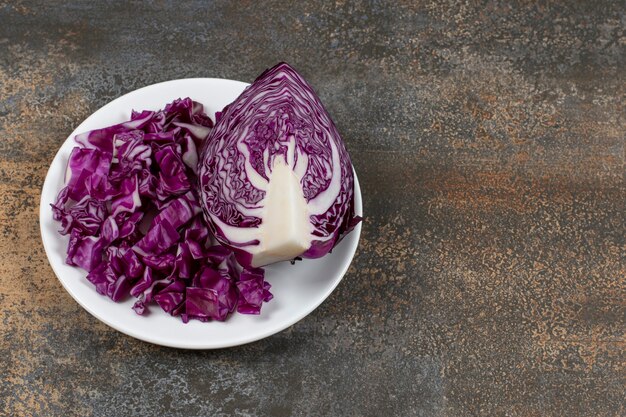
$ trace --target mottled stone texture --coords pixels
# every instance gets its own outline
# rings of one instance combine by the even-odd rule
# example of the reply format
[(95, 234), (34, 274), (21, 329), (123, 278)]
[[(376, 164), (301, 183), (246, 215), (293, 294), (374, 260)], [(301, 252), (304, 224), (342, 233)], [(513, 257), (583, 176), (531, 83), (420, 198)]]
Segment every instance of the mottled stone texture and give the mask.
[[(225, 416), (229, 415), (316, 416), (617, 416), (626, 414), (626, 293), (625, 78), (626, 14), (623, 2), (543, 2), (512, 6), (503, 1), (363, 2), (79, 2), (0, 1), (0, 416)], [(137, 341), (106, 327), (80, 308), (63, 289), (47, 263), (39, 237), (38, 212), (40, 188), (54, 153), (74, 127), (95, 110), (117, 96), (154, 82), (185, 77), (223, 77), (248, 81), (281, 59), (292, 63), (315, 86), (343, 134), (362, 184), (366, 217), (360, 248), (346, 279), (318, 310), (286, 331), (255, 344), (226, 350), (199, 352), (168, 349)]]

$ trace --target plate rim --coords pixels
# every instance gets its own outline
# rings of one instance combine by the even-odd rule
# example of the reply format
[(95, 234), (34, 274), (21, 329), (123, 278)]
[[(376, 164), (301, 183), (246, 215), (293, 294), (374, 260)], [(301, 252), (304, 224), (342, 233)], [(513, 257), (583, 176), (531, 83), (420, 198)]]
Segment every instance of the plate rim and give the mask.
[[(51, 172), (56, 161), (62, 157), (61, 153), (66, 143), (84, 130), (83, 126), (90, 119), (98, 114), (107, 112), (119, 102), (129, 96), (168, 84), (178, 83), (211, 82), (239, 84), (245, 88), (251, 84), (236, 80), (210, 77), (196, 77), (168, 80), (141, 87), (126, 93), (108, 102), (86, 117), (69, 135), (60, 145), (49, 165), (42, 185), (39, 202), (39, 221), (41, 239), (48, 263), (57, 279), (65, 290), (72, 298), (77, 303), (92, 316), (109, 327), (132, 338), (155, 345), (181, 349), (196, 350), (212, 350), (240, 346), (255, 342), (281, 332), (297, 323), (315, 311), (334, 291), (342, 280), (352, 264), (359, 245), (362, 225), (361, 221), (350, 234), (356, 234), (354, 250), (350, 251), (347, 261), (339, 271), (338, 276), (324, 293), (311, 307), (300, 312), (276, 327), (270, 327), (266, 330), (250, 338), (245, 338), (241, 341), (235, 341), (224, 343), (201, 343), (197, 344), (175, 340), (165, 340), (137, 334), (130, 329), (119, 326), (96, 311), (81, 299), (60, 277), (61, 273), (51, 260), (52, 249), (48, 245), (46, 236), (49, 234), (44, 229), (46, 215), (49, 209), (50, 202), (44, 200), (45, 191), (54, 186)], [(359, 181), (353, 165), (355, 213), (363, 218), (362, 196)]]

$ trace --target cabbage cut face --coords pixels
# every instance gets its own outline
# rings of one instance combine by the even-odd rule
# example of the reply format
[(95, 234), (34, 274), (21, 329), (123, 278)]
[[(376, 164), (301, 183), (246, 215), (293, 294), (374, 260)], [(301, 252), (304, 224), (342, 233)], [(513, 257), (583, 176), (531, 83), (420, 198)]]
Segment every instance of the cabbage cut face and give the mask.
[(199, 167), (202, 206), (205, 216), (217, 239), (235, 252), (238, 260), (243, 266), (261, 266), (298, 257), (317, 258), (326, 255), (361, 219), (354, 214), (354, 180), (351, 162), (343, 142), (327, 111), (309, 84), (289, 64), (281, 63), (260, 75), (237, 99), (218, 114), (216, 126), (210, 133), (203, 150)]

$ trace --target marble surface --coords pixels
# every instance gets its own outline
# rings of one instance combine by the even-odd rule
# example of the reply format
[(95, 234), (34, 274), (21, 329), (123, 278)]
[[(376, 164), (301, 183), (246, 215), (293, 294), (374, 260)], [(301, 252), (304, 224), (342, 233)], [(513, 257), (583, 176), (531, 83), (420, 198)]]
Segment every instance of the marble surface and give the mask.
[[(0, 0), (0, 416), (475, 416), (624, 416), (626, 404), (626, 233), (625, 10), (621, 2), (544, 2), (515, 7), (500, 1), (299, 2), (83, 2)], [(219, 77), (248, 81), (282, 59), (294, 65), (315, 87), (341, 131), (361, 181), (366, 216), (360, 248), (345, 280), (319, 309), (284, 332), (250, 345), (219, 351), (183, 351), (145, 344), (108, 328), (86, 313), (63, 289), (48, 264), (39, 235), (38, 215), (40, 190), (51, 159), (68, 134), (91, 113), (117, 96), (154, 82), (187, 77)]]

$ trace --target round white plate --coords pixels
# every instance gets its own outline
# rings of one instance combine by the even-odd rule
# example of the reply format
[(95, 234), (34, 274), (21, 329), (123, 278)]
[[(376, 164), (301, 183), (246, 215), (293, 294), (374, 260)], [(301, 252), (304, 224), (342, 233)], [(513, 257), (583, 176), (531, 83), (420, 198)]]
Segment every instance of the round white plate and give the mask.
[[(319, 259), (301, 261), (292, 266), (288, 261), (266, 267), (266, 279), (272, 286), (273, 300), (263, 305), (261, 314), (257, 316), (234, 313), (224, 322), (212, 322), (204, 323), (194, 320), (184, 325), (179, 317), (171, 317), (155, 305), (150, 305), (150, 313), (146, 316), (139, 316), (131, 308), (134, 302), (132, 297), (118, 304), (97, 293), (91, 283), (86, 280), (86, 271), (65, 264), (65, 256), (69, 236), (61, 236), (57, 231), (60, 227), (59, 223), (53, 220), (50, 205), (63, 185), (64, 174), (71, 149), (75, 146), (73, 139), (76, 134), (129, 120), (131, 110), (159, 110), (174, 99), (189, 97), (203, 104), (206, 113), (214, 119), (214, 114), (235, 99), (248, 84), (238, 81), (207, 78), (195, 78), (169, 81), (141, 88), (114, 100), (95, 112), (76, 128), (63, 144), (51, 164), (43, 186), (40, 205), (40, 224), (43, 244), (52, 268), (66, 290), (81, 306), (98, 319), (115, 329), (133, 337), (156, 344), (173, 347), (192, 349), (208, 349), (229, 347), (256, 341), (281, 331), (302, 319), (322, 303), (336, 287), (348, 269), (357, 248), (361, 230), (360, 224), (328, 255)], [(355, 201), (357, 214), (362, 215), (362, 204), (359, 184), (355, 173)]]

